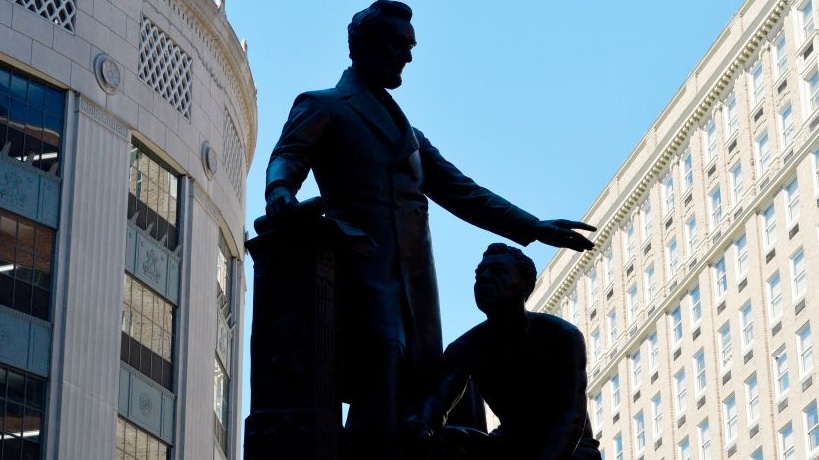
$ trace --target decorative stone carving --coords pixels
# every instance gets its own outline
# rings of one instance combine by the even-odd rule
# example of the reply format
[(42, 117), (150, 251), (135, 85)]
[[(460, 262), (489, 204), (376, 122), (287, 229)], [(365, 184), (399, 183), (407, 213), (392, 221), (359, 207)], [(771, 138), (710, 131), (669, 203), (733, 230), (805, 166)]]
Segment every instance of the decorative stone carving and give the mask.
[(95, 75), (98, 83), (103, 90), (109, 94), (115, 94), (119, 87), (121, 82), (121, 74), (118, 64), (105, 53), (101, 53), (96, 56), (94, 64)]

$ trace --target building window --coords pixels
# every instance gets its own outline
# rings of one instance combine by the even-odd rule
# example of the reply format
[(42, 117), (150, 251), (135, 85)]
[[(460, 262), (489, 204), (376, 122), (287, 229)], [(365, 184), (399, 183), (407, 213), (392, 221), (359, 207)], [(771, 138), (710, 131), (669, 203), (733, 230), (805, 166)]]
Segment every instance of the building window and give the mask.
[(772, 324), (782, 318), (783, 310), (780, 276), (777, 271), (767, 282), (767, 294), (768, 308)]
[(736, 277), (737, 281), (742, 280), (748, 273), (749, 262), (747, 240), (745, 234), (743, 234), (734, 241), (734, 246), (736, 269)]
[(819, 196), (819, 148), (811, 154), (812, 160), (812, 172), (814, 189), (814, 193)]
[(810, 324), (805, 324), (797, 333), (797, 351), (799, 358), (799, 362), (800, 376), (804, 377), (812, 372), (813, 368), (811, 333)]
[(598, 429), (602, 426), (603, 422), (603, 404), (602, 393), (598, 392), (593, 398), (594, 420), (594, 425), (593, 429)]
[(712, 460), (711, 447), (711, 443), (710, 428), (709, 423), (706, 418), (698, 427), (699, 451), (699, 456), (700, 460)]
[(591, 365), (594, 366), (599, 362), (602, 355), (602, 347), (599, 329), (596, 328), (591, 334), (591, 340), (592, 356)]
[(680, 418), (684, 413), (687, 406), (687, 400), (685, 376), (685, 370), (681, 368), (674, 376), (675, 410), (677, 418)]
[(229, 328), (233, 313), (233, 296), (234, 259), (230, 251), (226, 238), (220, 233), (217, 256), (217, 279), (216, 298), (220, 316), (217, 326), (217, 345), (214, 370), (214, 434), (224, 453), (228, 451), (228, 434), (230, 427), (229, 421), (231, 384), (230, 376), (231, 364), (231, 336)]
[(667, 216), (669, 214), (673, 211), (675, 206), (674, 183), (673, 176), (668, 172), (662, 180), (663, 188), (663, 214)]
[(775, 208), (773, 203), (772, 203), (763, 210), (761, 214), (763, 232), (763, 244), (765, 249), (769, 249), (777, 242)]
[(756, 450), (750, 455), (749, 460), (763, 460), (763, 452), (761, 447)]
[(129, 460), (135, 460), (150, 459), (163, 460), (168, 458), (169, 447), (157, 438), (122, 417), (118, 417), (117, 422), (116, 455), (116, 459)]
[(229, 404), (230, 380), (225, 371), (219, 359), (215, 357), (214, 378), (214, 433), (218, 443), (223, 452), (227, 452), (229, 417)]
[(748, 424), (750, 425), (754, 423), (759, 419), (760, 413), (759, 386), (756, 373), (753, 373), (745, 382), (746, 409)]
[(721, 371), (723, 374), (730, 368), (732, 360), (732, 344), (730, 323), (727, 323), (719, 329), (719, 339)]
[(786, 209), (786, 213), (787, 223), (789, 226), (794, 224), (798, 219), (800, 215), (800, 199), (797, 179), (794, 179), (787, 184), (784, 188), (784, 194)]
[(568, 318), (573, 324), (577, 325), (578, 323), (579, 308), (578, 307), (578, 293), (576, 287), (570, 294), (568, 298)]
[(137, 226), (149, 232), (154, 239), (162, 243), (170, 250), (175, 250), (179, 241), (178, 218), (178, 178), (165, 166), (153, 158), (141, 144), (132, 141), (130, 156), (128, 208), (128, 218), (134, 220)]
[(682, 341), (683, 335), (683, 330), (682, 321), (681, 310), (679, 306), (678, 306), (672, 310), (669, 315), (670, 328), (672, 333), (672, 348), (679, 347)]
[(715, 296), (718, 300), (725, 296), (728, 287), (726, 266), (724, 256), (715, 263), (713, 267), (714, 287)]
[(649, 367), (652, 372), (656, 371), (658, 369), (659, 361), (659, 348), (658, 337), (655, 331), (647, 339), (649, 346)]
[(623, 460), (624, 457), (622, 436), (619, 432), (613, 439), (614, 460)]
[(598, 284), (597, 269), (593, 267), (588, 276), (588, 292), (590, 309), (592, 309), (597, 305), (598, 301)]
[(644, 271), (644, 282), (646, 301), (647, 305), (654, 301), (656, 297), (657, 293), (657, 288), (655, 272), (654, 265), (650, 264)]
[(683, 190), (689, 190), (693, 185), (694, 178), (693, 173), (693, 160), (692, 155), (690, 149), (687, 149), (682, 159), (681, 164), (681, 170), (682, 178)]
[(736, 441), (738, 430), (738, 418), (735, 395), (732, 393), (723, 401), (723, 409), (725, 416), (725, 434), (726, 446)]
[(43, 413), (46, 406), (45, 397), (47, 384), (45, 380), (0, 365), (0, 427), (1, 433), (0, 437), (4, 458), (15, 459), (41, 459), (41, 444), (44, 439), (43, 432)]
[(629, 220), (623, 229), (623, 245), (624, 261), (627, 263), (633, 258), (635, 253), (634, 249), (635, 237), (635, 232), (632, 220)]
[(55, 231), (37, 223), (0, 209), (0, 304), (31, 316), (47, 321), (51, 320), (52, 258), (54, 250)]
[(705, 358), (704, 351), (700, 350), (693, 358), (693, 362), (695, 374), (695, 394), (699, 395), (704, 392), (707, 386), (705, 363)]
[(613, 255), (611, 245), (604, 252), (603, 256), (604, 278), (604, 285), (609, 286), (613, 281)]
[(761, 103), (764, 99), (765, 94), (763, 69), (761, 61), (757, 61), (750, 71), (750, 85), (751, 89), (750, 96), (750, 106), (754, 107)]
[(730, 139), (738, 130), (739, 124), (737, 109), (737, 101), (734, 93), (732, 91), (726, 100), (725, 105), (726, 133), (726, 137)]
[(56, 174), (62, 173), (59, 168), (62, 157), (62, 147), (65, 104), (65, 93), (51, 87), (37, 79), (18, 72), (0, 63), (0, 105), (5, 113), (0, 118), (0, 148), (7, 153), (8, 157), (19, 161), (26, 162), (43, 171), (51, 171)]
[(617, 311), (613, 310), (608, 313), (607, 318), (607, 323), (609, 335), (609, 345), (614, 346), (616, 342), (618, 336), (617, 321), (617, 317), (616, 312)]
[(814, 16), (812, 4), (812, 1), (806, 1), (799, 9), (799, 18), (803, 40), (807, 40), (812, 34), (815, 28), (814, 21)]
[(666, 254), (668, 274), (669, 278), (675, 276), (679, 269), (680, 262), (677, 241), (676, 237), (672, 237), (666, 247)]
[(785, 74), (788, 68), (787, 49), (787, 44), (785, 35), (783, 31), (775, 41), (773, 49), (774, 57), (774, 64), (773, 68), (774, 72), (774, 78), (777, 80)]
[(645, 435), (645, 423), (644, 416), (641, 410), (634, 418), (635, 447), (635, 449), (638, 455), (644, 451), (646, 442)]
[(792, 291), (794, 299), (801, 299), (805, 294), (807, 289), (804, 252), (801, 247), (790, 259), (790, 266), (792, 278)]
[(638, 349), (632, 354), (630, 358), (632, 375), (632, 388), (634, 392), (640, 387), (642, 380), (642, 363), (640, 350)]
[[(641, 229), (641, 239), (644, 245), (647, 242), (651, 235), (652, 219), (652, 210), (651, 205), (648, 198), (641, 207), (641, 221), (642, 225)], [(817, 173), (817, 179), (819, 182), (819, 173)], [(819, 156), (819, 152), (817, 155)]]
[(776, 396), (779, 398), (783, 396), (789, 389), (789, 376), (787, 358), (787, 353), (784, 347), (774, 354), (774, 372)]
[(651, 400), (651, 411), (653, 424), (652, 429), (653, 438), (655, 439), (659, 438), (662, 434), (663, 430), (662, 423), (662, 415), (663, 413), (660, 393), (657, 393)]
[(756, 158), (759, 165), (758, 172), (760, 177), (764, 176), (769, 170), (773, 162), (773, 157), (770, 146), (768, 133), (766, 129), (755, 141)]
[(678, 458), (681, 460), (691, 460), (690, 444), (687, 436), (678, 444)]
[(805, 430), (807, 441), (807, 446), (809, 454), (819, 449), (819, 412), (817, 412), (817, 405), (816, 401), (814, 401), (806, 407), (804, 411)]
[(789, 103), (780, 110), (778, 117), (778, 123), (781, 135), (780, 139), (781, 141), (781, 148), (783, 151), (792, 144), (795, 131), (793, 120), (793, 113), (791, 104)]
[(782, 460), (794, 460), (796, 459), (793, 435), (792, 423), (789, 423), (779, 430), (778, 437), (780, 454)]
[(710, 226), (711, 231), (714, 232), (718, 227), (723, 218), (722, 209), (722, 204), (721, 191), (719, 187), (716, 187), (709, 195), (709, 204)]
[(736, 209), (742, 200), (744, 190), (743, 177), (741, 163), (737, 163), (730, 171), (731, 202), (731, 203)]
[(610, 379), (610, 387), (612, 406), (612, 412), (616, 412), (619, 408), (621, 399), (620, 394), (620, 383), (618, 374), (614, 374)]
[(819, 72), (815, 68), (805, 80), (805, 85), (808, 101), (808, 113), (815, 111), (819, 106)]
[(688, 297), (691, 315), (690, 321), (692, 329), (699, 325), (701, 321), (702, 315), (702, 310), (700, 290), (698, 286), (694, 286), (688, 293)]
[(634, 322), (638, 315), (640, 306), (639, 306), (637, 285), (632, 285), (627, 292), (627, 296), (626, 301), (627, 305), (628, 321), (629, 325)]
[(749, 300), (740, 310), (740, 323), (742, 330), (742, 346), (744, 350), (750, 348), (753, 342), (753, 328), (752, 305)]
[(718, 154), (718, 144), (716, 126), (712, 118), (706, 126), (706, 130), (705, 133), (707, 150), (706, 153), (706, 164), (710, 164), (710, 162), (714, 160)]
[(124, 278), (121, 329), (121, 360), (139, 371), (168, 390), (173, 391), (173, 359), (175, 306), (156, 293), (126, 271)]
[(696, 217), (692, 215), (686, 222), (685, 228), (686, 248), (687, 254), (686, 254), (689, 258), (695, 255), (696, 251), (697, 245)]

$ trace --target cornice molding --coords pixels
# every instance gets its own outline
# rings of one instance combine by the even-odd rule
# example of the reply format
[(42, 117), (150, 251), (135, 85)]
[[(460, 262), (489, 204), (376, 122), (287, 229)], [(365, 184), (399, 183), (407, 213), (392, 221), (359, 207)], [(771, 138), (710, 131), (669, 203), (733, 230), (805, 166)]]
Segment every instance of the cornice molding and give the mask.
[[(778, 0), (771, 8), (767, 16), (749, 37), (722, 73), (694, 106), (693, 110), (677, 131), (665, 145), (655, 150), (655, 160), (640, 179), (635, 179), (636, 183), (625, 196), (616, 211), (598, 231), (594, 239), (595, 249), (576, 256), (574, 263), (570, 263), (570, 269), (543, 298), (547, 299), (538, 310), (548, 312), (554, 312), (560, 301), (577, 281), (578, 275), (585, 271), (590, 261), (600, 253), (602, 248), (607, 245), (612, 234), (619, 226), (624, 217), (630, 214), (650, 184), (664, 169), (674, 155), (678, 153), (679, 149), (688, 139), (691, 132), (719, 99), (723, 90), (733, 82), (735, 75), (755, 53), (763, 42), (772, 28), (778, 24), (785, 9), (791, 0)], [(554, 257), (553, 261), (565, 256), (565, 249), (561, 249)], [(655, 131), (656, 122), (648, 131)], [(629, 157), (636, 154), (639, 150), (633, 150)], [(675, 94), (672, 103), (678, 98)]]

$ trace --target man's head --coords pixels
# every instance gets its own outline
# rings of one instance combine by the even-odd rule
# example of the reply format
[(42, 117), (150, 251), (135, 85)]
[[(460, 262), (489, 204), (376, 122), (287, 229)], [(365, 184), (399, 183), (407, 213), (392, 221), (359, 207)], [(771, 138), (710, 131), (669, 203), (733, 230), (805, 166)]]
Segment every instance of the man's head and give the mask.
[(520, 250), (502, 243), (494, 243), (489, 245), (475, 272), (474, 294), (477, 305), (488, 317), (498, 314), (509, 313), (514, 313), (513, 307), (523, 307), (523, 303), (533, 291), (536, 279), (536, 269), (533, 261)]
[(348, 27), (348, 41), (350, 54), (353, 64), (368, 84), (382, 88), (393, 89), (402, 84), (401, 74), (405, 65), (412, 60), (411, 50), (416, 44), (414, 30), (411, 24), (412, 10), (405, 3), (389, 0), (378, 0), (366, 9), (356, 13)]

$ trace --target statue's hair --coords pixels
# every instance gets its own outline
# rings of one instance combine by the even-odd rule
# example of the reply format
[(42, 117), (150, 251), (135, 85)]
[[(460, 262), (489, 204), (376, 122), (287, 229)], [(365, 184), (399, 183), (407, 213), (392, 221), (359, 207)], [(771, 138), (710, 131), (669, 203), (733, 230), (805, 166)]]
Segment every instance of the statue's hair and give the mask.
[(367, 8), (355, 14), (347, 28), (348, 32), (348, 43), (351, 59), (360, 42), (367, 39), (373, 31), (378, 19), (383, 16), (392, 17), (396, 17), (403, 20), (410, 21), (412, 17), (412, 9), (407, 5), (401, 2), (392, 0), (377, 0)]
[(536, 268), (534, 262), (519, 249), (502, 243), (493, 243), (488, 246), (483, 255), (484, 257), (492, 255), (508, 254), (512, 256), (519, 271), (524, 279), (524, 294), (526, 299), (533, 292), (537, 277)]

